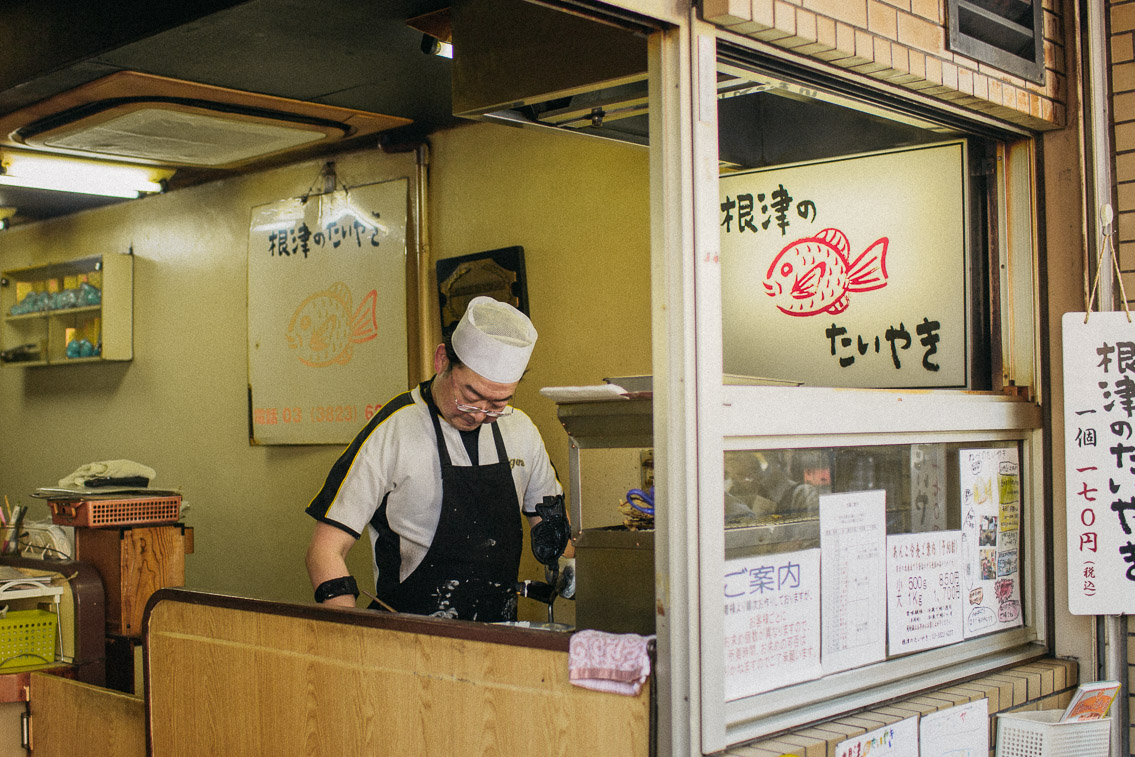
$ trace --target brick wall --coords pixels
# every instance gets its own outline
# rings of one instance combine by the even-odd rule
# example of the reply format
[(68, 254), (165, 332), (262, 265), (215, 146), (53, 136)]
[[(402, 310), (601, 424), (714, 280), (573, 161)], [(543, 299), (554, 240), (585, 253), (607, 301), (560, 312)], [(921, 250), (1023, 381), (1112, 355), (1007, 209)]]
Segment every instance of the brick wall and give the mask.
[(843, 68), (1032, 129), (1043, 130), (1062, 127), (1066, 120), (1066, 79), (1063, 19), (1058, 0), (1042, 0), (1046, 82), (1041, 86), (947, 50), (946, 0), (701, 0), (704, 19), (729, 30)]
[(1135, 301), (1135, 0), (1111, 1), (1108, 5), (1110, 32), (1110, 79), (1113, 128), (1114, 171), (1117, 190), (1118, 232), (1117, 252), (1128, 302)]
[(988, 699), (991, 756), (995, 752), (996, 713), (1057, 709), (1063, 709), (1068, 703), (1079, 682), (1077, 662), (1070, 660), (1047, 658), (1024, 665), (1020, 665), (914, 697), (893, 702), (771, 738), (732, 748), (724, 753), (729, 757), (780, 757), (785, 754), (800, 757), (834, 757), (836, 748), (840, 742), (916, 715), (923, 715), (984, 698)]

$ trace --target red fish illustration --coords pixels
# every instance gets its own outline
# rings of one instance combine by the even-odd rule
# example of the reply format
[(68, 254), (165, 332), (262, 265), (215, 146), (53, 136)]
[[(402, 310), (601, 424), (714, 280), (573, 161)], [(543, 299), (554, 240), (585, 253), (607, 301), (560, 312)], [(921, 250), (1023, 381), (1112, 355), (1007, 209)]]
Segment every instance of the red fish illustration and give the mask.
[(885, 258), (889, 241), (886, 237), (878, 239), (854, 260), (850, 261), (850, 245), (845, 234), (838, 229), (828, 228), (813, 236), (794, 241), (780, 251), (768, 269), (764, 285), (767, 294), (774, 299), (777, 308), (788, 315), (803, 317), (823, 313), (838, 314), (847, 309), (849, 304), (848, 293), (874, 290), (887, 286)]
[(349, 363), (353, 354), (353, 344), (369, 341), (377, 337), (376, 306), (376, 291), (371, 289), (357, 309), (352, 310), (352, 294), (344, 282), (336, 282), (327, 290), (312, 294), (299, 305), (289, 323), (286, 336), (290, 348), (297, 350), (299, 360), (307, 366), (318, 367)]

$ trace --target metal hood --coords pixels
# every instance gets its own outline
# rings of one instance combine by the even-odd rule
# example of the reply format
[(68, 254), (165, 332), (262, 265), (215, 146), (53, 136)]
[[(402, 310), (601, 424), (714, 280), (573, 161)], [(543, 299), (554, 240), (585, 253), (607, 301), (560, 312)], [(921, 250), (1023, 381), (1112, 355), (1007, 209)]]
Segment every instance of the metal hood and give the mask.
[(450, 11), (453, 46), (452, 94), (454, 115), (521, 126), (542, 126), (643, 144), (647, 142), (647, 32), (652, 27), (637, 19), (574, 15), (523, 0), (457, 0)]

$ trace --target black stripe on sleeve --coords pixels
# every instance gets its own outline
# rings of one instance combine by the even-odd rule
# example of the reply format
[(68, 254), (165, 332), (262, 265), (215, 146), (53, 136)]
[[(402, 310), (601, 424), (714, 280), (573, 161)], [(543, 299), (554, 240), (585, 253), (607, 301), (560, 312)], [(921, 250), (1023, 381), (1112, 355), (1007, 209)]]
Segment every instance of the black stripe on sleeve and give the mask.
[(386, 420), (398, 411), (414, 404), (413, 396), (409, 391), (398, 395), (387, 403), (373, 416), (339, 457), (330, 470), (322, 487), (304, 511), (317, 520), (342, 528), (358, 537), (352, 530), (327, 517), (327, 513), (334, 501), (350, 469), (363, 445), (372, 433)]

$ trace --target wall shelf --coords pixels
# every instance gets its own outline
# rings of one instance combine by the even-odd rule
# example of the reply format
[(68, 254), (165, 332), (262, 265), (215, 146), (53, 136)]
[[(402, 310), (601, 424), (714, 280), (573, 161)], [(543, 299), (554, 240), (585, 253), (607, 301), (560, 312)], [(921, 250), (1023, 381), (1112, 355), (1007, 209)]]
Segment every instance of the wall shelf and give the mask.
[[(4, 366), (23, 368), (133, 360), (133, 256), (129, 254), (108, 254), (0, 272), (0, 352), (5, 353)], [(84, 282), (100, 291), (99, 303), (13, 314), (13, 310), (31, 291), (50, 292), (77, 289)], [(68, 343), (86, 339), (95, 353), (68, 357)], [(18, 359), (9, 359), (22, 346)]]

